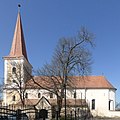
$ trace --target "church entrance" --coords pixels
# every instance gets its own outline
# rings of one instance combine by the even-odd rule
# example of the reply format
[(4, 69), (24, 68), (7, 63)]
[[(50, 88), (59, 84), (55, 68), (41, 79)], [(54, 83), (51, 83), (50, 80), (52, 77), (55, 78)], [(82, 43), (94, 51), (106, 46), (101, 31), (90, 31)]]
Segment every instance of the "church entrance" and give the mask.
[(48, 119), (48, 111), (45, 109), (41, 109), (39, 112), (39, 118), (42, 120), (42, 119), (45, 120), (47, 117)]

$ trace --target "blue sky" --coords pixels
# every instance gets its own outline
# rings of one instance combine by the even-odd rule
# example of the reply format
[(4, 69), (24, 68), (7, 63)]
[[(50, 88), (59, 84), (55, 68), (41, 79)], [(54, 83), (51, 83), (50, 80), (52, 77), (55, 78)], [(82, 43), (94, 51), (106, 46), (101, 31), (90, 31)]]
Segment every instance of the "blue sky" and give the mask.
[(18, 12), (17, 5), (19, 2), (21, 5), (21, 14), (26, 44), (28, 56), (30, 62), (36, 70), (38, 67), (42, 67), (43, 64), (50, 61), (59, 38), (64, 37), (75, 36), (80, 27), (83, 26), (87, 27), (87, 29), (95, 34), (95, 41), (96, 47), (92, 50), (93, 56), (92, 75), (104, 75), (117, 89), (117, 94), (116, 96), (118, 101), (120, 102), (120, 53), (119, 55), (120, 47), (120, 0), (0, 0), (0, 81), (3, 77), (3, 61), (2, 57), (8, 55), (10, 50), (11, 45), (16, 21), (17, 13)]

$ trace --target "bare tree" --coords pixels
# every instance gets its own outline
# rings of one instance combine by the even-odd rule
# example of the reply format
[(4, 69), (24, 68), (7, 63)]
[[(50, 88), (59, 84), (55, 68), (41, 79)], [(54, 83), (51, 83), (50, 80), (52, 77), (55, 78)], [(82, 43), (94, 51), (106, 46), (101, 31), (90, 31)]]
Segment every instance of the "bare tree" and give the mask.
[[(38, 84), (41, 83), (37, 80), (36, 82), (33, 78), (34, 83), (38, 85), (40, 87), (49, 91), (53, 93), (57, 96), (57, 104), (59, 112), (59, 116), (61, 111), (63, 98), (66, 97), (66, 93), (63, 91), (67, 92), (66, 91), (66, 86), (70, 86), (69, 81), (72, 75), (85, 75), (90, 72), (91, 58), (91, 54), (88, 49), (89, 48), (88, 44), (90, 44), (90, 46), (93, 46), (93, 41), (94, 37), (92, 33), (88, 32), (86, 28), (82, 27), (80, 31), (78, 33), (76, 37), (66, 38), (64, 38), (60, 39), (54, 53), (52, 60), (50, 64), (45, 64), (42, 69), (37, 70), (37, 75), (39, 75), (44, 82), (44, 84)], [(65, 95), (64, 97), (64, 93)]]

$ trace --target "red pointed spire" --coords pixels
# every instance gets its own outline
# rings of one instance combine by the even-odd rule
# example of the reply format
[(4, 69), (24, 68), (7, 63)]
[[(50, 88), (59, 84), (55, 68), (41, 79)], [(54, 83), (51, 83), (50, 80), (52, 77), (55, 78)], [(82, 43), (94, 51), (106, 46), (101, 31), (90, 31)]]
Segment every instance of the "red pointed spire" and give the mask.
[(25, 44), (23, 31), (22, 27), (21, 16), (20, 18), (20, 14), (18, 11), (18, 15), (15, 29), (13, 40), (11, 50), (8, 57), (20, 57), (24, 56), (26, 59), (27, 60), (28, 60), (27, 55), (26, 48)]

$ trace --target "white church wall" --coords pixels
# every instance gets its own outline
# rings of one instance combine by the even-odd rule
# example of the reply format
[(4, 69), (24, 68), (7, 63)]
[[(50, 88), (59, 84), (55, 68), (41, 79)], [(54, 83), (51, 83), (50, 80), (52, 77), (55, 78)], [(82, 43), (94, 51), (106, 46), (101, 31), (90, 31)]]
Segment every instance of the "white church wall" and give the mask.
[[(26, 93), (28, 93), (28, 99), (39, 99), (38, 96), (39, 92), (40, 94), (40, 98), (43, 96), (47, 98), (50, 98), (50, 92), (46, 90), (42, 89), (28, 89), (27, 88)], [(54, 98), (56, 98), (54, 94), (53, 97)]]
[(115, 101), (116, 103), (115, 99), (116, 95), (115, 97), (115, 90), (111, 89), (109, 91), (109, 98), (110, 104), (109, 102), (110, 105), (109, 110), (115, 110)]
[[(92, 113), (93, 113), (94, 116), (106, 116), (109, 112), (110, 111), (109, 108), (110, 106), (111, 110), (115, 110), (115, 92), (114, 90), (104, 89), (87, 89), (86, 92), (86, 100), (87, 100)], [(92, 109), (92, 102), (93, 98), (95, 101), (95, 109)], [(113, 100), (112, 101), (110, 105), (109, 107), (109, 100)]]
[[(85, 89), (87, 90), (83, 89), (77, 89), (72, 91), (71, 90), (67, 90), (66, 94), (67, 98), (74, 99), (74, 93), (76, 90), (76, 98), (79, 99), (86, 99), (86, 101), (87, 101), (91, 111), (95, 114), (99, 114), (102, 115), (109, 111), (109, 99), (113, 100), (114, 103), (113, 103), (115, 107), (115, 91), (113, 90), (108, 91), (110, 90), (108, 89)], [(41, 97), (43, 96), (49, 99), (50, 97), (49, 91), (42, 89), (29, 89), (25, 91), (27, 92), (29, 96), (27, 97), (30, 99), (38, 99), (38, 93), (40, 93)], [(95, 101), (95, 109), (92, 109), (92, 102), (93, 98)], [(56, 98), (56, 96), (54, 93), (53, 98)]]
[[(102, 116), (104, 116), (109, 110), (109, 99), (113, 100), (114, 103), (115, 101), (115, 91), (111, 90), (109, 92), (109, 89), (85, 89), (87, 90), (83, 89), (76, 89), (76, 93), (77, 97), (75, 98), (80, 99), (86, 99), (86, 101), (87, 101), (90, 108), (90, 109), (95, 116), (97, 115)], [(41, 97), (43, 96), (47, 98), (48, 99), (50, 98), (50, 94), (49, 94), (50, 92), (46, 90), (42, 89), (38, 90), (39, 89), (29, 89), (25, 92), (27, 92), (29, 96), (27, 97), (30, 99), (38, 99), (38, 93), (40, 93)], [(75, 90), (67, 90), (67, 99), (70, 98), (70, 99), (74, 99), (74, 94)], [(93, 98), (95, 101), (95, 109), (92, 109), (92, 102)], [(53, 98), (56, 98), (56, 95), (53, 95)]]

